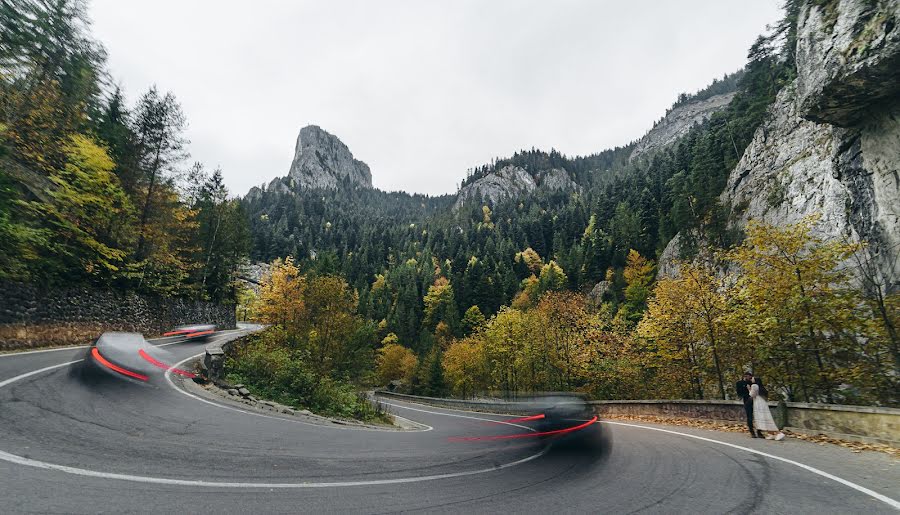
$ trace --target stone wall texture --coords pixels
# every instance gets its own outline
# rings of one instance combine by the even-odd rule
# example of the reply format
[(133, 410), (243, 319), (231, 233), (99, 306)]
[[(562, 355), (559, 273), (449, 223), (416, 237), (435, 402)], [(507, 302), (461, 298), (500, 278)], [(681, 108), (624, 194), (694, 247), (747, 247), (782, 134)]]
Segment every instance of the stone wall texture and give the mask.
[(220, 329), (233, 329), (236, 325), (234, 305), (221, 305), (205, 302), (84, 287), (49, 289), (27, 284), (0, 282), (0, 351), (30, 348), (88, 343), (105, 331), (141, 332), (148, 337), (157, 336), (179, 325), (213, 323)]

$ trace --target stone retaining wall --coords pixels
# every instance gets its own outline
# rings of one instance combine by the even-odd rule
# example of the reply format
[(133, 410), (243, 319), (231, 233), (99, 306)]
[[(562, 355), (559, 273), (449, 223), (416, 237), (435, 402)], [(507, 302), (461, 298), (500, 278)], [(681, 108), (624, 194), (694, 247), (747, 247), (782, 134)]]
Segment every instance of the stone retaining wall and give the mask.
[(234, 307), (206, 302), (83, 287), (48, 289), (29, 284), (2, 282), (0, 286), (0, 351), (29, 348), (87, 343), (106, 331), (140, 332), (149, 337), (157, 336), (176, 326), (199, 323), (214, 323), (221, 329), (233, 329), (236, 324)]
[[(884, 444), (900, 448), (900, 409), (857, 406), (799, 403), (770, 403), (773, 414), (781, 426), (793, 431), (810, 434), (820, 434), (845, 440)], [(625, 400), (621, 401), (590, 401), (599, 415), (654, 416), (680, 418), (689, 418), (732, 423), (745, 423), (744, 410), (741, 401), (701, 400)], [(447, 408), (510, 414), (526, 414), (521, 406), (514, 402), (448, 399), (415, 396), (385, 392), (375, 392), (378, 396), (428, 404)]]

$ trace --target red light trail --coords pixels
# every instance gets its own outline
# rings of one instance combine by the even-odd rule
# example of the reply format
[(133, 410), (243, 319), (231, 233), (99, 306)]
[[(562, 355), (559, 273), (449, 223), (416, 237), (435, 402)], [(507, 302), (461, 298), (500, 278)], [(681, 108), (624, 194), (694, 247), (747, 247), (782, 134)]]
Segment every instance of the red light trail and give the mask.
[(92, 355), (96, 361), (108, 368), (119, 373), (142, 381), (147, 381), (149, 377), (126, 369), (112, 363), (107, 360), (101, 355), (95, 346), (92, 350)]
[(557, 430), (529, 433), (522, 433), (510, 435), (485, 436), (471, 437), (452, 437), (448, 439), (451, 441), (457, 442), (466, 441), (478, 441), (499, 440), (536, 437), (563, 434), (580, 430), (589, 426), (597, 421), (599, 417), (595, 416), (590, 420), (580, 425)]

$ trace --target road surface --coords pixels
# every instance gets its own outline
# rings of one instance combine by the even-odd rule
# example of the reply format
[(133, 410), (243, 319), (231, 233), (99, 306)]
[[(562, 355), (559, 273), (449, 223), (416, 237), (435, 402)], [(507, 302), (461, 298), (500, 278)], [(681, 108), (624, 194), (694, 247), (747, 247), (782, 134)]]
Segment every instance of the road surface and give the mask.
[[(79, 372), (85, 348), (0, 356), (0, 513), (126, 513), (130, 512), (189, 513), (411, 512), (541, 513), (898, 513), (900, 493), (899, 461), (878, 453), (855, 454), (843, 448), (792, 440), (779, 443), (751, 439), (743, 435), (665, 426), (605, 422), (614, 442), (607, 456), (599, 460), (576, 452), (547, 452), (531, 438), (469, 442), (455, 437), (522, 433), (521, 427), (495, 423), (510, 417), (463, 412), (393, 401), (388, 409), (423, 426), (417, 431), (368, 430), (308, 423), (288, 417), (240, 410), (188, 395), (172, 381), (156, 381), (151, 387), (120, 380), (86, 381)], [(208, 342), (188, 342), (175, 337), (152, 341), (179, 362), (201, 353)], [(241, 331), (216, 334), (217, 339), (236, 338)]]

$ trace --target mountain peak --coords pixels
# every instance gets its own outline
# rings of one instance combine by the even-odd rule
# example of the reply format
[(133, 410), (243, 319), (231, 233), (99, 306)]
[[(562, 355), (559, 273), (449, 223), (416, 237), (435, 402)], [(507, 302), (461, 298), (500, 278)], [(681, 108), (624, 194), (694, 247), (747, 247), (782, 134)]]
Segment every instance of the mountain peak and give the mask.
[(348, 147), (338, 138), (316, 125), (307, 125), (300, 130), (296, 143), (294, 156), (288, 176), (302, 189), (337, 189), (345, 185), (367, 188), (373, 188), (370, 169), (365, 163), (354, 158)]

